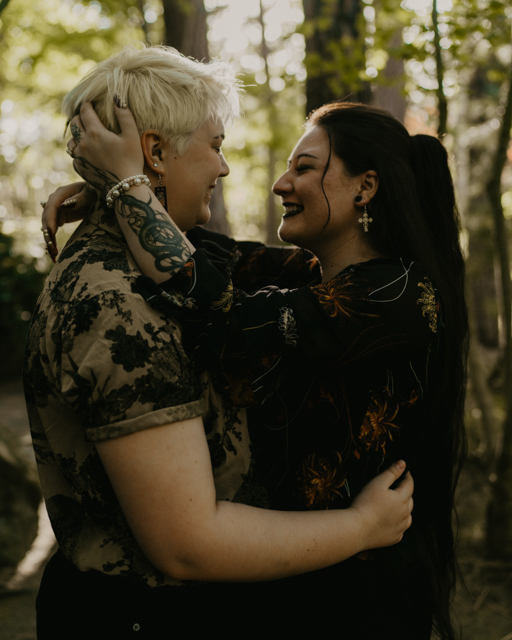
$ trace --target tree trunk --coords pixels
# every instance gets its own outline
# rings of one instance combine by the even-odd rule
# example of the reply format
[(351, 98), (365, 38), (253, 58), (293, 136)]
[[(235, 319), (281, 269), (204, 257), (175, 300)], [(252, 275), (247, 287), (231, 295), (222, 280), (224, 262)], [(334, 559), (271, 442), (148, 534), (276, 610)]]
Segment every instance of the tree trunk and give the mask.
[(270, 132), (267, 153), (267, 193), (265, 227), (265, 239), (267, 244), (274, 245), (277, 243), (277, 218), (275, 196), (272, 190), (272, 187), (275, 181), (275, 165), (276, 161), (275, 144), (275, 135), (277, 127), (279, 126), (273, 91), (270, 86), (270, 73), (268, 63), (268, 59), (270, 51), (264, 33), (264, 9), (262, 0), (259, 3), (260, 8), (258, 20), (262, 30), (262, 39), (260, 49), (260, 55), (264, 61), (264, 68), (266, 76), (266, 80), (263, 86), (264, 92), (262, 103), (267, 115), (267, 123)]
[(446, 134), (447, 128), (448, 103), (443, 88), (444, 69), (440, 41), (440, 36), (438, 24), (437, 0), (433, 0), (432, 16), (434, 35), (434, 40), (436, 67), (436, 73), (438, 86), (437, 91), (439, 117), (438, 130), (438, 137), (441, 138)]
[[(468, 361), (469, 374), (472, 396), (477, 407), (480, 411), (480, 442), (475, 454), (483, 460), (490, 472), (496, 457), (496, 441), (494, 423), (493, 398), (487, 384), (487, 373), (482, 365), (481, 346), (478, 338), (477, 305), (475, 295), (474, 269), (472, 262), (467, 254), (466, 285), (466, 296), (468, 311), (470, 342)], [(458, 126), (455, 132), (455, 153), (457, 168), (457, 201), (463, 229), (467, 231), (469, 227), (469, 216), (471, 204), (471, 160), (470, 155), (471, 143), (468, 135), (469, 123), (469, 102), (468, 87), (472, 73), (471, 69), (466, 69), (465, 73), (461, 74), (459, 102), (460, 102), (460, 113)]]
[[(371, 102), (373, 106), (386, 110), (402, 123), (404, 123), (406, 108), (404, 73), (404, 63), (402, 58), (389, 56), (383, 75), (383, 84), (379, 83), (376, 87), (373, 93)], [(393, 35), (389, 44), (391, 50), (399, 47), (402, 41), (402, 30), (400, 27)]]
[(165, 31), (164, 44), (175, 48), (184, 55), (193, 57), (200, 61), (209, 62), (207, 35), (206, 11), (203, 0), (162, 0), (164, 11), (164, 17)]
[(499, 135), (498, 147), (494, 159), (491, 177), (487, 185), (487, 191), (491, 204), (495, 226), (496, 244), (500, 261), (505, 340), (503, 396), (506, 415), (503, 426), (503, 440), (501, 454), (497, 465), (496, 480), (493, 485), (487, 520), (487, 550), (490, 557), (508, 560), (512, 559), (512, 284), (510, 276), (510, 264), (508, 230), (504, 217), (501, 201), (501, 176), (506, 162), (512, 124), (512, 68), (509, 77), (509, 84), (504, 114)]
[[(210, 60), (208, 49), (206, 11), (203, 0), (162, 0), (164, 11), (165, 36), (164, 43), (176, 49), (184, 55), (192, 57), (199, 61), (206, 62)], [(210, 221), (204, 226), (213, 231), (229, 235), (230, 229), (223, 194), (222, 181), (219, 181), (218, 185), (212, 194), (212, 199), (210, 205), (211, 216)]]
[(308, 114), (313, 110), (329, 102), (342, 99), (354, 102), (369, 102), (371, 94), (369, 84), (360, 80), (359, 73), (365, 69), (364, 31), (362, 27), (364, 19), (362, 13), (360, 0), (303, 0), (305, 20), (304, 29), (306, 40), (306, 56), (305, 61), (307, 73), (306, 90), (306, 110)]

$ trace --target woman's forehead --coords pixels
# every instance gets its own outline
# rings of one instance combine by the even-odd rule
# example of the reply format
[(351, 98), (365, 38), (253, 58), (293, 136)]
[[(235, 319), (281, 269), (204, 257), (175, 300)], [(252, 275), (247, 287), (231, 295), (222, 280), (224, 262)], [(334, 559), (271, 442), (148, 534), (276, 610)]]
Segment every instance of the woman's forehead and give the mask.
[(224, 123), (219, 119), (209, 119), (195, 132), (194, 136), (200, 139), (218, 139), (221, 143), (225, 137)]
[(325, 160), (329, 152), (329, 139), (325, 130), (321, 127), (312, 127), (299, 139), (289, 158), (289, 162), (297, 159), (303, 155)]

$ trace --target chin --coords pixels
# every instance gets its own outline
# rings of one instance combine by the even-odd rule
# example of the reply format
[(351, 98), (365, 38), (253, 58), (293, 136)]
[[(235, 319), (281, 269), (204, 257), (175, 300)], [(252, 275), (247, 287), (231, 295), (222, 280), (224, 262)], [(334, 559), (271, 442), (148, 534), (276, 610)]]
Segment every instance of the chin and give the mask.
[(202, 212), (198, 217), (197, 222), (196, 220), (196, 225), (203, 225), (210, 221), (211, 215), (211, 213), (209, 209), (205, 212)]
[(283, 242), (300, 246), (304, 246), (301, 244), (301, 240), (298, 234), (294, 234), (291, 230), (286, 228), (286, 225), (282, 222), (277, 232), (278, 236)]

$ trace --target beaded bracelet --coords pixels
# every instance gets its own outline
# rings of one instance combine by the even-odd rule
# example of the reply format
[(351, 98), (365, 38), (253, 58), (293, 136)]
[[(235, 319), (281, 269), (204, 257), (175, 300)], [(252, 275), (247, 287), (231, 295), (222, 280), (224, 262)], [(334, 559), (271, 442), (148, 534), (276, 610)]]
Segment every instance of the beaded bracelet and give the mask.
[(106, 200), (107, 206), (111, 208), (114, 206), (114, 200), (118, 198), (122, 193), (127, 191), (133, 186), (138, 186), (142, 184), (149, 186), (151, 184), (149, 179), (146, 175), (142, 174), (140, 175), (136, 175), (123, 180), (115, 186), (107, 193)]

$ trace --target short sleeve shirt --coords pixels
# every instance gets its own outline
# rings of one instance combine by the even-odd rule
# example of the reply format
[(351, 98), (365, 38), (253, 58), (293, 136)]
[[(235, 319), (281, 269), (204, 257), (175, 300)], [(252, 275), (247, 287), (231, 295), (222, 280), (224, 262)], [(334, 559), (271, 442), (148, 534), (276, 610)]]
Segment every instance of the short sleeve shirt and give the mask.
[(227, 395), (214, 389), (209, 376), (196, 370), (182, 347), (180, 325), (172, 317), (152, 309), (134, 289), (133, 284), (140, 275), (112, 213), (99, 210), (84, 220), (62, 252), (58, 262), (47, 280), (34, 312), (28, 339), (24, 372), (24, 383), (32, 437), (42, 488), (50, 518), (61, 550), (80, 570), (96, 569), (102, 572), (136, 577), (152, 586), (177, 583), (154, 568), (142, 553), (128, 526), (95, 447), (96, 442), (124, 436), (145, 429), (202, 416), (209, 445), (218, 500), (236, 500), (238, 495), (247, 493), (250, 454), (245, 411), (233, 406)]

